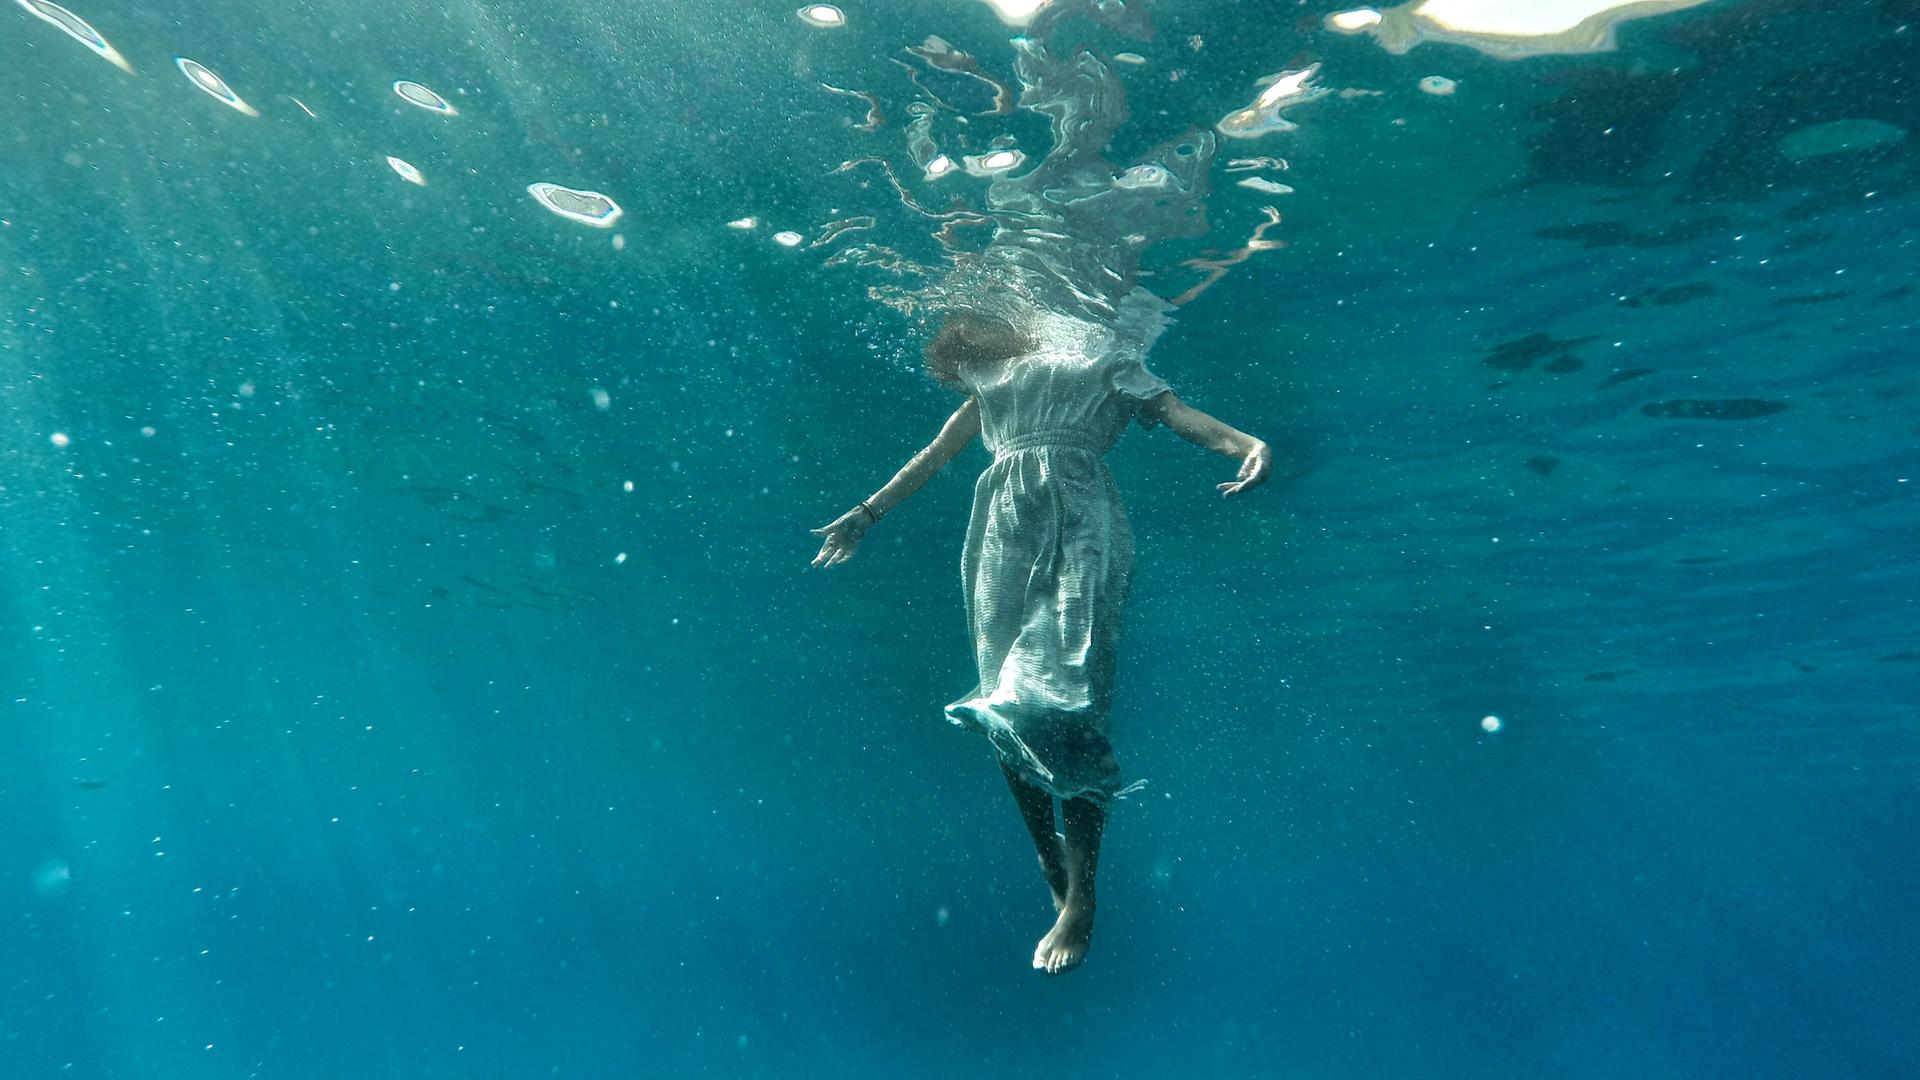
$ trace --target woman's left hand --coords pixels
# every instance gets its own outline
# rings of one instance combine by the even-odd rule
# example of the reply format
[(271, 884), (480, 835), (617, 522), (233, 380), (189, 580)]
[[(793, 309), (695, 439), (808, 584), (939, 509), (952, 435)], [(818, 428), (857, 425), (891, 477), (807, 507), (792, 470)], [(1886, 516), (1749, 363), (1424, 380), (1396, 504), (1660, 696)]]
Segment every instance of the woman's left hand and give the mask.
[(811, 564), (815, 568), (835, 566), (850, 559), (875, 519), (864, 507), (855, 507), (824, 527), (811, 530), (812, 534), (823, 538), (823, 544)]
[(1218, 484), (1217, 487), (1226, 498), (1256, 488), (1267, 479), (1271, 466), (1271, 450), (1263, 441), (1254, 440), (1252, 446), (1244, 456), (1236, 481)]

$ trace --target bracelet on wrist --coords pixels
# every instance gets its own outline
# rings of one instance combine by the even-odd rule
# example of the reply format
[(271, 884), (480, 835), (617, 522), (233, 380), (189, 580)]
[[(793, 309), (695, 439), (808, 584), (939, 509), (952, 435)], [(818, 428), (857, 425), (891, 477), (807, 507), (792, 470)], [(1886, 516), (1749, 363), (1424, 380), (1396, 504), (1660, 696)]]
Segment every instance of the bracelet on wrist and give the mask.
[(858, 504), (857, 508), (865, 512), (869, 518), (871, 524), (877, 524), (883, 515), (872, 507), (867, 500), (863, 500)]

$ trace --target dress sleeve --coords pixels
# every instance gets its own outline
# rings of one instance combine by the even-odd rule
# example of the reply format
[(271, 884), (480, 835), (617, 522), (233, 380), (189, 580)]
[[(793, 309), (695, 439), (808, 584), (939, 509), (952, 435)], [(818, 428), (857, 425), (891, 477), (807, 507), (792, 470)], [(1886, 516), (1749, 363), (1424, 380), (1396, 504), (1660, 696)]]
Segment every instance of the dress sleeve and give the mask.
[(1147, 369), (1140, 356), (1128, 354), (1116, 359), (1111, 369), (1110, 384), (1127, 406), (1131, 415), (1145, 428), (1156, 426), (1159, 420), (1141, 409), (1147, 402), (1172, 389), (1168, 383)]
[(1143, 427), (1151, 428), (1159, 422), (1151, 416), (1140, 411), (1140, 406), (1171, 389), (1170, 385), (1147, 369), (1143, 358), (1171, 323), (1172, 306), (1143, 288), (1136, 287), (1119, 303), (1116, 327), (1117, 350), (1110, 367), (1110, 382), (1115, 391), (1124, 398), (1133, 415)]

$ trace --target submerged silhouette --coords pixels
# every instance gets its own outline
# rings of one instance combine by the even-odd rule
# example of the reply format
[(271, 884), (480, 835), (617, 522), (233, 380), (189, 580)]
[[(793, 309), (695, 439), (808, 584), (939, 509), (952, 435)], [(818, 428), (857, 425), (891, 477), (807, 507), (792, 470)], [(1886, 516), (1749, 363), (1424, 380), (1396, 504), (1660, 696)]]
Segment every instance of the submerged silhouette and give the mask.
[[(1272, 460), (1267, 444), (1184, 403), (1143, 361), (1167, 325), (1171, 305), (1136, 284), (1141, 251), (1158, 239), (1203, 233), (1207, 169), (1215, 147), (1211, 134), (1191, 131), (1123, 170), (1102, 155), (1125, 110), (1121, 84), (1107, 65), (1084, 48), (1056, 58), (1045, 40), (1071, 5), (1061, 5), (1014, 43), (1021, 106), (1051, 117), (1054, 146), (1028, 173), (1001, 173), (988, 188), (983, 216), (994, 223), (994, 238), (984, 251), (959, 256), (952, 274), (916, 298), (946, 315), (925, 351), (929, 374), (966, 396), (936, 437), (879, 490), (814, 534), (824, 537), (813, 566), (834, 566), (851, 558), (867, 531), (932, 477), (978, 434), (995, 458), (978, 480), (962, 565), (963, 590), (978, 669), (978, 685), (945, 708), (950, 721), (988, 736), (1030, 834), (1058, 916), (1033, 953), (1032, 966), (1054, 975), (1080, 964), (1094, 927), (1096, 862), (1109, 805), (1139, 785), (1124, 785), (1108, 729), (1119, 621), (1133, 566), (1132, 536), (1104, 455), (1132, 419), (1147, 428), (1164, 423), (1183, 438), (1241, 462), (1235, 479), (1217, 485), (1229, 497), (1265, 482)], [(1113, 2), (1084, 10), (1127, 29), (1139, 29), (1136, 14)], [(914, 149), (930, 161), (938, 151), (922, 124)], [(1063, 832), (1055, 831), (1055, 798), (1062, 801)]]

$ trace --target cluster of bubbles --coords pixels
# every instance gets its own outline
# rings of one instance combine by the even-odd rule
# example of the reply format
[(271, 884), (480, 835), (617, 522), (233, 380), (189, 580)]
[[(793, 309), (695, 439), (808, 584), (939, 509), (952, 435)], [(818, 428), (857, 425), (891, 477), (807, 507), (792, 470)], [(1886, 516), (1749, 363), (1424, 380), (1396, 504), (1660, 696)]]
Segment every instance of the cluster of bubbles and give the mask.
[[(529, 185), (528, 192), (542, 207), (566, 219), (597, 228), (610, 228), (623, 214), (622, 208), (610, 197), (599, 192), (580, 190), (547, 181)], [(50, 0), (17, 0), (21, 7), (40, 20), (51, 25), (128, 74), (136, 73), (131, 63), (82, 17)], [(176, 55), (173, 63), (191, 84), (223, 104), (247, 116), (257, 118), (263, 114), (216, 73), (202, 62)], [(432, 89), (416, 81), (400, 79), (392, 84), (393, 93), (411, 105), (449, 118), (458, 115), (456, 107)], [(418, 167), (396, 156), (385, 156), (385, 162), (401, 180), (423, 187), (428, 179)], [(844, 21), (838, 10), (828, 5), (813, 5), (802, 12), (832, 12), (834, 17)], [(307, 117), (318, 118), (314, 111), (298, 98), (288, 97)]]

